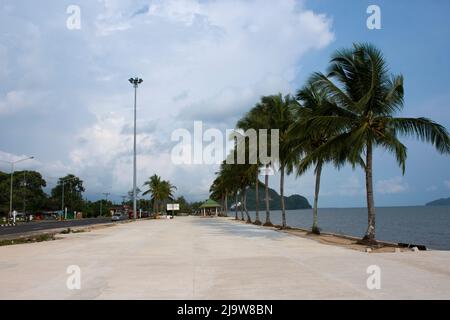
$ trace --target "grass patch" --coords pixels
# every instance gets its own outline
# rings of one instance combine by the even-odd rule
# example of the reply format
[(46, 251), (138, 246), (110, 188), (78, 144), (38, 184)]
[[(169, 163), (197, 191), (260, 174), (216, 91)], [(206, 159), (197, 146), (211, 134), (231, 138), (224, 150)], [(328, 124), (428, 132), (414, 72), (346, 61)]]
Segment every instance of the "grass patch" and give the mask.
[(86, 231), (83, 229), (78, 229), (74, 230), (70, 228), (68, 228), (60, 232), (60, 234), (64, 234), (77, 233), (82, 233)]
[(0, 240), (0, 246), (15, 245), (19, 244), (32, 243), (40, 242), (49, 241), (55, 240), (54, 234), (44, 234), (40, 235), (31, 237), (21, 238), (6, 240)]

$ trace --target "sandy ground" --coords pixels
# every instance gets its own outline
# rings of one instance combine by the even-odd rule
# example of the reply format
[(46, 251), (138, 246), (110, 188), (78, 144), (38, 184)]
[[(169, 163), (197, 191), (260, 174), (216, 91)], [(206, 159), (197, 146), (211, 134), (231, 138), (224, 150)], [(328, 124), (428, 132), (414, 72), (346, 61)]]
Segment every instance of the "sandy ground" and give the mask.
[[(0, 299), (7, 299), (346, 299), (450, 299), (450, 252), (438, 251), (391, 253), (367, 253), (322, 243), (293, 235), (251, 225), (233, 222), (225, 218), (206, 219), (190, 217), (180, 217), (172, 220), (149, 220), (123, 224), (109, 228), (96, 229), (89, 232), (64, 235), (62, 240), (0, 247)], [(66, 283), (69, 276), (66, 272), (69, 265), (78, 265), (81, 271), (81, 290), (68, 290)], [(381, 289), (373, 290), (367, 289), (367, 268), (372, 265), (378, 266), (380, 271)]]

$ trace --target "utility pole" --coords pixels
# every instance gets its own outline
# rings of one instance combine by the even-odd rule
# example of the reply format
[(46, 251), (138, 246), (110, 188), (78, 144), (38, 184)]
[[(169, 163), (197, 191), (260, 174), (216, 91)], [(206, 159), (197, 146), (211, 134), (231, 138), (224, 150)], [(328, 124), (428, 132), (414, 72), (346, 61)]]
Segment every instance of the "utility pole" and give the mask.
[(23, 188), (23, 194), (22, 192), (23, 200), (23, 213), (26, 217), (26, 189), (27, 185), (26, 178), (26, 172), (24, 169), (23, 174), (24, 172), (24, 178), (22, 186)]
[[(100, 202), (100, 216), (102, 216), (102, 205), (103, 199), (101, 199)], [(107, 202), (107, 199), (110, 194), (111, 193), (102, 193), (105, 197)]]

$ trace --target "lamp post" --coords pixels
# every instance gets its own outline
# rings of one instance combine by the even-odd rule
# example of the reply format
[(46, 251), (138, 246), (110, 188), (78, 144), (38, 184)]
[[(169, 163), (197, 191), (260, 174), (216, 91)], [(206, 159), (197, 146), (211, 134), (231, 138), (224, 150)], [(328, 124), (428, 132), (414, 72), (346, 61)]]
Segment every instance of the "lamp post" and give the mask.
[(129, 81), (133, 86), (134, 88), (134, 138), (133, 159), (133, 215), (135, 221), (137, 217), (136, 208), (137, 210), (136, 199), (136, 114), (137, 94), (137, 90), (138, 86), (144, 81), (140, 78), (136, 77), (134, 78), (130, 78)]
[(32, 156), (30, 157), (24, 158), (16, 161), (12, 161), (0, 160), (1, 161), (7, 163), (11, 165), (11, 170), (10, 189), (10, 203), (9, 218), (11, 218), (12, 214), (12, 210), (13, 192), (13, 181), (14, 167), (17, 163), (32, 159), (34, 159), (34, 157)]

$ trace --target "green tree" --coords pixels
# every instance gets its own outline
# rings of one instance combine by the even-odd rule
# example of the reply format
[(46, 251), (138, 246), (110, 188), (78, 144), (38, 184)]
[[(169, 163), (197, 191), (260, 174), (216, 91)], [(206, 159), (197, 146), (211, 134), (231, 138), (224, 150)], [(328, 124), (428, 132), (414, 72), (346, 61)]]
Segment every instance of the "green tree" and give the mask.
[(109, 208), (113, 206), (113, 202), (104, 200), (98, 200), (94, 202), (90, 201), (84, 201), (83, 206), (82, 212), (84, 217), (89, 217), (107, 216), (110, 214), (109, 209)]
[(148, 189), (144, 191), (143, 195), (151, 194), (151, 200), (153, 203), (153, 212), (157, 213), (158, 206), (160, 199), (161, 194), (160, 193), (161, 179), (162, 178), (155, 174), (148, 179), (144, 184)]
[(192, 210), (190, 205), (183, 196), (178, 196), (174, 201), (174, 202), (179, 204), (180, 210), (183, 213), (191, 213), (191, 209)]
[(325, 152), (320, 153), (313, 157), (312, 156), (320, 147), (324, 145), (339, 132), (328, 126), (309, 126), (310, 119), (319, 116), (331, 116), (335, 115), (335, 108), (327, 98), (326, 93), (320, 90), (313, 83), (309, 83), (297, 92), (297, 98), (300, 102), (300, 106), (297, 111), (298, 115), (296, 122), (290, 129), (290, 135), (295, 138), (295, 145), (296, 151), (303, 155), (307, 155), (297, 164), (297, 176), (300, 176), (312, 166), (314, 167), (315, 179), (315, 186), (313, 212), (313, 218), (312, 233), (320, 234), (320, 229), (318, 225), (318, 202), (322, 169), (324, 164), (328, 162), (333, 162), (337, 168), (345, 164), (345, 157), (346, 151), (341, 150), (340, 154), (329, 154)]
[(296, 110), (298, 107), (298, 103), (294, 98), (289, 95), (283, 96), (280, 94), (261, 98), (263, 103), (269, 108), (265, 109), (269, 112), (269, 116), (268, 129), (279, 129), (279, 153), (277, 161), (279, 162), (280, 178), (280, 195), (282, 218), (282, 228), (287, 228), (284, 192), (284, 187), (285, 175), (292, 173), (294, 165), (298, 163), (300, 153), (296, 146), (294, 137), (289, 130), (296, 120)]
[[(22, 212), (34, 212), (43, 208), (46, 201), (46, 195), (43, 189), (46, 185), (46, 181), (42, 177), (40, 173), (35, 171), (14, 171), (13, 188), (13, 209)], [(0, 172), (0, 212), (6, 213), (9, 212), (10, 188), (11, 174)]]
[[(271, 112), (273, 112), (273, 105), (271, 102), (269, 97), (262, 97), (260, 102), (257, 104), (238, 121), (236, 127), (245, 130), (253, 129), (257, 131), (261, 129), (279, 129), (274, 127), (274, 123), (271, 117)], [(265, 178), (264, 182), (265, 192), (266, 216), (264, 226), (273, 226), (270, 219), (269, 189), (269, 176), (268, 172), (270, 167), (274, 163), (265, 163)], [(258, 173), (259, 175), (259, 168), (263, 165), (260, 161), (259, 156), (259, 136), (258, 141), (257, 148), (253, 148), (258, 154), (256, 167), (258, 168)], [(271, 149), (271, 131), (268, 131), (267, 138), (267, 147)], [(258, 207), (257, 217), (256, 221), (259, 221), (259, 209)], [(257, 175), (253, 178), (258, 182), (258, 175)], [(255, 181), (255, 184), (258, 188), (258, 185)]]
[(390, 74), (384, 58), (380, 50), (369, 44), (355, 44), (352, 48), (338, 51), (333, 55), (327, 76), (321, 73), (315, 73), (312, 81), (317, 88), (326, 93), (327, 99), (335, 105), (334, 115), (324, 115), (312, 117), (309, 126), (320, 128), (327, 127), (338, 134), (314, 152), (310, 154), (309, 158), (314, 158), (321, 154), (341, 154), (343, 150), (349, 153), (345, 156), (354, 164), (359, 162), (363, 156), (365, 172), (368, 214), (368, 227), (363, 240), (367, 243), (376, 243), (375, 222), (375, 210), (373, 188), (373, 152), (376, 147), (382, 148), (394, 154), (404, 173), (407, 154), (407, 148), (399, 141), (398, 136), (413, 136), (434, 145), (439, 152), (445, 154), (450, 153), (450, 138), (446, 129), (442, 126), (426, 118), (408, 118), (396, 117), (397, 113), (403, 109), (404, 96), (403, 77)]
[[(70, 174), (63, 177), (59, 178), (57, 184), (51, 191), (51, 197), (54, 199), (55, 203), (62, 203), (62, 191), (64, 187), (64, 207), (66, 207), (71, 211), (82, 211), (84, 203), (82, 196), (82, 194), (85, 190), (83, 185), (83, 181), (78, 177), (72, 174)], [(62, 207), (59, 206), (58, 209)]]
[(222, 208), (222, 215), (227, 216), (228, 188), (226, 177), (224, 173), (224, 169), (226, 165), (224, 161), (220, 166), (220, 171), (216, 173), (217, 177), (214, 180), (210, 188), (210, 198), (219, 201), (220, 198), (220, 200)]
[(167, 200), (173, 199), (173, 193), (177, 188), (168, 181), (164, 180), (160, 177), (155, 174), (149, 178), (150, 179), (143, 184), (148, 188), (143, 194), (144, 195), (151, 194), (151, 199), (153, 202), (153, 208), (155, 213), (158, 209), (158, 204), (160, 212), (164, 211), (164, 206)]

